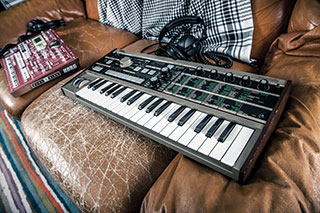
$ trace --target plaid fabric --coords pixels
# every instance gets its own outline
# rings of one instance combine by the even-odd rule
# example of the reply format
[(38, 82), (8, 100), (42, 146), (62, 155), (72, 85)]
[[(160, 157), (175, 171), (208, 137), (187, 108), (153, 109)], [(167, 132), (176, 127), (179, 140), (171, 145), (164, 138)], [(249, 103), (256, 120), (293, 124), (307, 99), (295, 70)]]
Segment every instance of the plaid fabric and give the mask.
[[(191, 1), (179, 0), (140, 0), (122, 1), (98, 0), (98, 6), (100, 14), (100, 22), (123, 29), (136, 34), (141, 32), (143, 38), (157, 40), (162, 28), (169, 22), (177, 18), (188, 15), (189, 16), (194, 15), (202, 18), (207, 28), (207, 38), (203, 43), (205, 51), (214, 51), (226, 54), (232, 57), (251, 64), (250, 54), (252, 46), (253, 24), (251, 6), (250, 0), (239, 0), (235, 1), (217, 0), (195, 0)], [(165, 40), (178, 39), (183, 36), (185, 31), (189, 30), (191, 34), (200, 39), (202, 32), (201, 26), (194, 25), (193, 27), (187, 25), (175, 28), (172, 32), (166, 34)]]

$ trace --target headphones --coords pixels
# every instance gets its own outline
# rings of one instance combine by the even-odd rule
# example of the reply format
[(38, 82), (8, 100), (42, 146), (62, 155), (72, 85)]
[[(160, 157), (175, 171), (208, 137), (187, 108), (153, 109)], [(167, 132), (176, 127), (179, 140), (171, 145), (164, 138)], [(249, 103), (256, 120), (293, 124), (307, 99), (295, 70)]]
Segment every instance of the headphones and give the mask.
[[(47, 29), (54, 28), (61, 26), (65, 26), (66, 24), (64, 20), (62, 19), (58, 20), (50, 21), (46, 23), (41, 20), (37, 19), (33, 19), (27, 23), (27, 30), (25, 34), (24, 35), (20, 35), (18, 39), (18, 42), (22, 42), (43, 31)], [(17, 44), (13, 44), (9, 43), (2, 48), (0, 48), (0, 57), (5, 54), (8, 50), (16, 45)]]
[[(202, 48), (202, 41), (207, 37), (206, 32), (206, 27), (203, 21), (200, 17), (194, 16), (184, 16), (170, 22), (164, 26), (159, 35), (159, 44), (158, 49), (163, 51), (167, 53), (171, 58), (176, 59), (187, 60), (191, 61), (190, 57), (194, 56), (199, 53)], [(175, 28), (184, 24), (189, 24), (193, 25), (200, 24), (202, 25), (202, 34), (201, 38), (197, 38), (192, 35), (185, 35), (180, 38), (177, 42), (169, 41), (168, 43), (162, 42), (163, 39), (166, 34)]]
[[(33, 19), (27, 23), (27, 30), (25, 35), (21, 35), (18, 39), (19, 42), (21, 42), (41, 32), (42, 31), (49, 29), (52, 29), (58, 27), (67, 25), (63, 19), (58, 20), (50, 21), (46, 23), (41, 20), (37, 19)], [(29, 35), (27, 34), (30, 33)]]

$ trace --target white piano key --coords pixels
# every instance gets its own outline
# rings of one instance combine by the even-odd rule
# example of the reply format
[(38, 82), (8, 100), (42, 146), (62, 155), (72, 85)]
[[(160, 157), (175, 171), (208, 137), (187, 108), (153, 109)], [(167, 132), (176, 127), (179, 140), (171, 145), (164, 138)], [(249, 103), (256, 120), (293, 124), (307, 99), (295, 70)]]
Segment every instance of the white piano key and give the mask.
[(133, 116), (140, 111), (138, 108), (139, 105), (148, 98), (152, 96), (148, 94), (144, 94), (142, 99), (142, 97), (140, 97), (138, 101), (137, 99), (134, 104), (134, 108), (130, 108), (132, 109), (123, 116), (128, 119), (129, 119)]
[[(144, 115), (140, 120), (139, 118), (138, 124), (142, 125), (143, 126), (151, 119), (155, 116), (153, 115), (156, 110), (162, 105), (160, 104), (151, 111), (148, 114), (145, 110), (149, 106), (153, 103), (159, 100), (159, 98), (155, 98), (155, 100), (149, 104), (149, 105), (145, 107), (144, 111), (145, 114)], [(162, 101), (162, 103), (165, 102), (167, 101)]]
[(222, 162), (232, 167), (235, 163), (242, 152), (247, 143), (250, 139), (254, 131), (253, 129), (245, 127), (243, 127), (240, 132), (235, 139), (227, 152), (224, 156), (221, 161)]
[(210, 121), (207, 124), (202, 130), (202, 131), (197, 134), (196, 135), (188, 145), (189, 148), (196, 150), (198, 150), (200, 146), (204, 143), (207, 138), (206, 135), (207, 132), (211, 127), (218, 119), (217, 117), (212, 117)]
[[(150, 129), (152, 129), (160, 120), (164, 119), (164, 118), (172, 109), (175, 106), (172, 102), (160, 115), (156, 116), (155, 117), (153, 113), (152, 115), (154, 116), (145, 124), (144, 125), (144, 126)], [(158, 106), (160, 107), (163, 105)]]
[(138, 111), (135, 115), (130, 118), (131, 121), (136, 122), (141, 125), (143, 124), (139, 123), (140, 119), (141, 119), (147, 114), (145, 110), (146, 110), (148, 106), (149, 106), (159, 99), (160, 98), (154, 98), (153, 100), (142, 109)]
[[(128, 113), (131, 109), (133, 109), (137, 108), (141, 101), (142, 101), (149, 97), (151, 97), (146, 94), (143, 94), (142, 96), (138, 98), (135, 102), (130, 105), (127, 104), (127, 101), (123, 102), (125, 106), (123, 109), (118, 112), (119, 117), (120, 116), (123, 116)], [(138, 93), (134, 95), (140, 94)]]
[[(212, 151), (209, 156), (217, 160), (221, 160), (221, 159), (226, 152), (233, 141), (239, 133), (242, 127), (241, 125), (237, 124), (233, 129), (227, 138), (224, 142), (218, 142), (214, 149)], [(217, 140), (218, 138), (218, 134), (216, 138)]]
[[(113, 98), (116, 100), (110, 105), (108, 106), (108, 110), (113, 111), (114, 111), (114, 109), (118, 107), (121, 103), (120, 100), (123, 94), (126, 94), (129, 90), (127, 87), (125, 90), (120, 93), (120, 94)], [(120, 89), (122, 89), (121, 87)]]
[(180, 115), (176, 117), (173, 121), (168, 123), (168, 125), (159, 133), (167, 137), (177, 128), (179, 120), (190, 110), (190, 108), (186, 108), (179, 114)]
[(159, 133), (169, 124), (167, 123), (171, 123), (168, 121), (168, 117), (181, 106), (181, 105), (173, 103), (174, 107), (172, 109), (163, 119), (158, 122), (160, 123), (158, 123), (151, 129), (158, 133)]
[(120, 98), (119, 101), (120, 104), (112, 110), (115, 114), (116, 113), (120, 112), (123, 108), (127, 106), (126, 102), (128, 101), (120, 102), (120, 99), (124, 96), (131, 92), (132, 91), (134, 90), (130, 88), (126, 88), (128, 89), (124, 91), (123, 94), (120, 94), (121, 98)]
[(198, 151), (202, 153), (202, 154), (209, 155), (209, 154), (216, 145), (218, 141), (217, 140), (224, 130), (228, 125), (231, 122), (224, 120), (223, 122), (211, 138), (207, 138), (205, 142), (202, 144)]
[(175, 131), (170, 134), (169, 137), (171, 139), (175, 141), (177, 141), (189, 128), (198, 118), (200, 116), (201, 112), (197, 111), (188, 119), (188, 121), (182, 126), (178, 126), (175, 130)]
[(193, 138), (197, 133), (194, 131), (197, 125), (205, 118), (207, 114), (203, 113), (200, 113), (199, 117), (197, 119), (185, 133), (178, 139), (178, 143), (182, 144), (186, 146)]

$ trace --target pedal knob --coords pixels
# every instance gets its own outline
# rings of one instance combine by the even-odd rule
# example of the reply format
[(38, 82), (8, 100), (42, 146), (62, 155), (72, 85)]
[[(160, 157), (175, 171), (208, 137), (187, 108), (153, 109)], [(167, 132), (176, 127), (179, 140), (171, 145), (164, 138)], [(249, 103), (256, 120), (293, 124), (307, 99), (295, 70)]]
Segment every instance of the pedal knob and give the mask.
[(234, 80), (233, 73), (229, 72), (228, 71), (225, 75), (225, 80), (224, 78), (225, 82), (232, 82)]
[(196, 75), (198, 76), (202, 76), (204, 73), (203, 67), (199, 66), (197, 67), (196, 68)]
[(157, 78), (159, 77), (154, 77), (156, 76), (152, 77), (149, 79), (150, 85), (150, 86), (152, 89), (156, 89), (160, 87), (161, 85), (160, 86), (161, 83), (159, 79)]
[(250, 76), (246, 75), (245, 74), (242, 78), (241, 83), (242, 86), (246, 86), (250, 85), (251, 81)]
[(219, 76), (219, 74), (217, 70), (215, 69), (214, 69), (210, 71), (210, 73), (209, 77), (212, 79), (217, 79)]
[(125, 68), (131, 66), (133, 63), (130, 57), (125, 57), (121, 59), (120, 60), (120, 66), (121, 68)]
[(269, 83), (267, 79), (264, 79), (260, 80), (258, 87), (258, 89), (265, 91), (269, 89)]
[(163, 67), (161, 70), (161, 78), (165, 80), (169, 80), (170, 79), (172, 75), (171, 70), (167, 67)]

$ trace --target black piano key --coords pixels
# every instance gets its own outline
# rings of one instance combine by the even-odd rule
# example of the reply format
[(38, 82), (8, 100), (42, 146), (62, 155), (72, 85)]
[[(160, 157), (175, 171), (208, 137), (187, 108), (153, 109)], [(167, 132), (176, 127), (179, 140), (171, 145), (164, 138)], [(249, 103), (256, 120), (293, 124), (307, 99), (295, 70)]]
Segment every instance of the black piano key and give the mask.
[(104, 80), (100, 82), (101, 83), (95, 84), (92, 88), (93, 92), (94, 91), (104, 85), (107, 81), (108, 80)]
[(105, 96), (107, 96), (111, 94), (117, 90), (122, 86), (120, 85), (118, 85), (114, 87), (107, 91), (106, 90)]
[(132, 90), (132, 91), (122, 97), (121, 97), (120, 101), (121, 103), (127, 100), (128, 99), (138, 91), (136, 90)]
[(220, 142), (224, 142), (231, 132), (235, 126), (236, 124), (232, 122), (230, 122), (226, 128), (219, 137), (218, 140)]
[(126, 87), (124, 87), (118, 90), (113, 93), (112, 93), (111, 97), (112, 99), (116, 97), (120, 94), (125, 90), (128, 88)]
[(190, 109), (192, 110), (188, 110), (190, 111), (184, 115), (179, 121), (178, 124), (179, 126), (183, 126), (190, 118), (196, 111), (195, 109)]
[(206, 134), (206, 138), (207, 137), (211, 138), (213, 135), (217, 130), (223, 122), (223, 119), (219, 118), (211, 127)]
[(138, 109), (141, 110), (149, 104), (155, 97), (156, 96), (152, 96), (148, 98), (144, 101), (138, 106)]
[(102, 81), (103, 79), (102, 80), (101, 78), (97, 80), (92, 82), (89, 84), (88, 84), (87, 88), (89, 89), (93, 87), (95, 85)]
[(146, 112), (148, 113), (155, 109), (163, 100), (164, 99), (159, 99), (153, 103), (149, 106), (147, 107)]
[(145, 93), (141, 92), (137, 94), (127, 101), (127, 105), (131, 105), (133, 103), (138, 99)]
[(117, 84), (115, 83), (113, 83), (100, 90), (100, 94), (102, 94)]
[(173, 103), (169, 101), (167, 102), (160, 107), (154, 112), (154, 116), (158, 116), (169, 107), (169, 106)]
[(213, 116), (214, 115), (207, 115), (196, 127), (194, 131), (197, 133), (200, 133), (202, 130), (207, 124), (211, 119)]
[(187, 106), (180, 106), (179, 108), (168, 117), (168, 121), (171, 122), (177, 118), (175, 117), (178, 117), (186, 107)]

